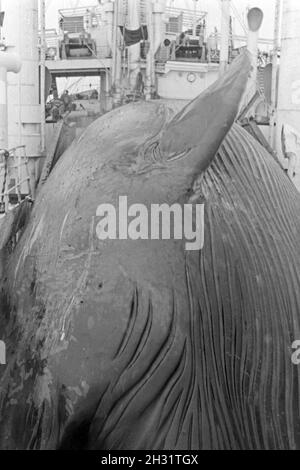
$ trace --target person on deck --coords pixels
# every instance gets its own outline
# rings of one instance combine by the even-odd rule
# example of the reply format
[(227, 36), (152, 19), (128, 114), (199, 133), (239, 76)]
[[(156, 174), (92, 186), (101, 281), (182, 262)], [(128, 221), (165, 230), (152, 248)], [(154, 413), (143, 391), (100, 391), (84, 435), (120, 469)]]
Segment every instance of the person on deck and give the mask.
[(64, 112), (71, 111), (72, 101), (72, 100), (69, 94), (68, 90), (65, 90), (60, 99), (63, 103), (64, 108)]

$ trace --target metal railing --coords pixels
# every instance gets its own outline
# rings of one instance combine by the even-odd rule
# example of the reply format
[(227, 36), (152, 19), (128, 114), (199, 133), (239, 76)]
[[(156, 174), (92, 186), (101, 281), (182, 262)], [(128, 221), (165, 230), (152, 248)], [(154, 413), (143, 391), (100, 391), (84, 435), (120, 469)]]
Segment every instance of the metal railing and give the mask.
[(62, 17), (83, 16), (87, 14), (87, 12), (95, 12), (97, 16), (101, 16), (101, 12), (102, 8), (96, 5), (88, 5), (84, 7), (81, 7), (60, 9), (59, 8), (58, 12)]
[(181, 17), (181, 25), (182, 29), (177, 31), (170, 31), (180, 34), (183, 30), (185, 31), (192, 30), (195, 24), (199, 24), (202, 21), (207, 17), (207, 12), (203, 11), (196, 11), (196, 19), (195, 17), (195, 13), (193, 10), (171, 7), (167, 7), (165, 15), (167, 19)]
[(0, 214), (6, 214), (10, 207), (10, 196), (15, 195), (16, 197), (15, 204), (21, 203), (22, 199), (27, 196), (31, 197), (31, 193), (30, 176), (28, 168), (28, 158), (26, 155), (26, 148), (24, 145), (13, 148), (8, 151), (0, 150)]
[(71, 19), (74, 18), (74, 24), (75, 30), (69, 31), (70, 32), (80, 32), (86, 29), (86, 25), (95, 26), (99, 25), (103, 20), (103, 12), (102, 8), (94, 5), (92, 6), (81, 7), (73, 8), (61, 9), (58, 11), (60, 15), (64, 21), (68, 21), (71, 26), (72, 22)]
[[(91, 14), (93, 19), (100, 24), (103, 19), (103, 8), (100, 6), (92, 5), (88, 5), (84, 7), (82, 7), (61, 9), (58, 11), (61, 17), (66, 19), (74, 17), (75, 20), (78, 17), (87, 18)], [(175, 18), (182, 15), (182, 22), (185, 30), (191, 29), (195, 23), (195, 11), (192, 9), (177, 8), (168, 6), (165, 13), (166, 18)], [(147, 9), (147, 0), (141, 0), (140, 9), (140, 19), (142, 24), (146, 23), (147, 15), (146, 9)], [(121, 24), (125, 24), (128, 11), (128, 4), (126, 0), (122, 1), (120, 15), (122, 17)], [(206, 18), (208, 12), (196, 10), (196, 21), (200, 21)], [(182, 31), (178, 31), (180, 34)]]

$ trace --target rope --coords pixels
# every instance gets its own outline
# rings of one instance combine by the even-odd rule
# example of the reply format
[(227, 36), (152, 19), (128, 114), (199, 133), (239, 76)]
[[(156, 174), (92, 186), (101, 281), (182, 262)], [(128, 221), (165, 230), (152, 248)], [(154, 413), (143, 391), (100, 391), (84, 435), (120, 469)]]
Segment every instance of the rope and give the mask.
[(5, 205), (4, 200), (6, 187), (8, 172), (8, 164), (9, 152), (6, 150), (0, 150), (0, 154), (1, 156), (1, 153), (4, 158), (4, 177), (2, 189), (0, 207), (0, 213), (5, 213)]
[[(245, 24), (236, 6), (233, 1), (231, 3), (231, 7), (233, 15), (238, 21), (240, 24), (245, 33), (248, 34), (248, 29)], [(222, 6), (221, 0), (219, 0), (219, 4), (221, 8)]]

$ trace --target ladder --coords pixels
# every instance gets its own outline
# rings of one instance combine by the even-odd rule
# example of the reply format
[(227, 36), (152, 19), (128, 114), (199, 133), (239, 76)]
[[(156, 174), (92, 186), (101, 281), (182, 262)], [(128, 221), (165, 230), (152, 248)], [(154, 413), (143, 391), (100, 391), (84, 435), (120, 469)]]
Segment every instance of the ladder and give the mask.
[(258, 90), (261, 96), (264, 95), (265, 95), (264, 75), (264, 68), (259, 67), (258, 69), (257, 82)]
[[(140, 0), (139, 5), (139, 9), (140, 23), (142, 24), (146, 24), (147, 22), (147, 1), (150, 1), (148, 0)], [(122, 0), (121, 8), (121, 12), (123, 16), (123, 20), (122, 24), (125, 24), (126, 26), (126, 21), (128, 13), (128, 0)]]
[(26, 148), (24, 145), (13, 148), (8, 151), (0, 151), (0, 215), (6, 214), (10, 208), (10, 197), (15, 194), (17, 198), (17, 204), (21, 204), (23, 195), (31, 198), (31, 193), (30, 176), (28, 168), (28, 158), (26, 155)]

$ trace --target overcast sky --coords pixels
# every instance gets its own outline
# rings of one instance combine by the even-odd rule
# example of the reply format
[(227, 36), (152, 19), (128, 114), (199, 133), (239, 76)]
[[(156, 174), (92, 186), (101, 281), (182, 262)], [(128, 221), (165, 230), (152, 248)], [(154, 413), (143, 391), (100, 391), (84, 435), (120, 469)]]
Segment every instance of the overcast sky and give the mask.
[[(269, 38), (273, 37), (274, 23), (274, 13), (276, 0), (232, 0), (233, 7), (237, 10), (240, 18), (245, 22), (247, 7), (252, 6), (258, 6), (264, 11), (265, 17), (261, 33), (261, 37)], [(81, 6), (96, 5), (98, 4), (98, 0), (46, 0), (47, 16), (47, 28), (57, 28), (57, 9)], [(213, 25), (220, 29), (220, 0), (198, 0), (198, 9), (206, 11), (209, 13), (208, 20), (209, 29), (213, 29)], [(174, 6), (184, 8), (193, 8), (193, 0), (174, 0), (173, 2)], [(234, 19), (235, 34), (241, 34), (242, 32), (241, 21), (237, 18)]]

